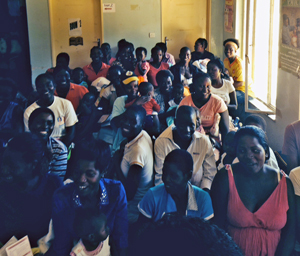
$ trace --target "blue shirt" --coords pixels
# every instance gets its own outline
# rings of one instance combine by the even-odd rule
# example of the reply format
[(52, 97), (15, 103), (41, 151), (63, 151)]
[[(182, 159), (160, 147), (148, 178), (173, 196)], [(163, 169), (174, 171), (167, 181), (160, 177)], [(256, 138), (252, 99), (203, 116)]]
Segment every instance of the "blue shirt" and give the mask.
[[(166, 190), (164, 184), (161, 184), (152, 188), (146, 193), (144, 197), (141, 201), (138, 206), (139, 210), (143, 215), (156, 221), (162, 218), (166, 213), (177, 212), (176, 204), (172, 197)], [(188, 183), (188, 202), (186, 212), (186, 216), (193, 217), (198, 217), (206, 220), (211, 219), (214, 215), (211, 199), (208, 193), (201, 189)]]
[[(55, 237), (51, 248), (49, 254), (63, 256), (69, 254), (73, 246), (73, 240), (79, 240), (73, 229), (73, 224), (75, 216), (75, 211), (82, 206), (78, 192), (78, 186), (74, 183), (70, 183), (55, 192), (53, 199), (53, 209), (52, 213), (53, 227)], [(127, 202), (125, 190), (122, 184), (118, 181), (107, 179), (100, 179), (100, 187), (101, 195), (99, 199), (99, 209), (107, 216), (107, 224), (110, 229), (110, 242), (113, 242), (117, 248), (128, 248), (128, 243), (127, 239), (128, 233)]]

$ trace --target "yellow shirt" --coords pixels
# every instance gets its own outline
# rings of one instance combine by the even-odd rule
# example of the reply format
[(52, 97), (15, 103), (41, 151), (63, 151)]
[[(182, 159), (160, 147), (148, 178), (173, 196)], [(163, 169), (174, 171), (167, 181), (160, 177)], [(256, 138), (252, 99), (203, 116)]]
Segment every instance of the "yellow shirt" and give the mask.
[[(227, 57), (224, 61), (224, 65), (226, 69), (228, 69), (230, 75), (233, 79), (233, 80), (238, 82), (243, 81), (243, 85), (237, 88), (236, 89), (236, 90), (241, 91), (245, 93), (244, 71), (243, 69), (242, 62), (241, 58), (237, 56), (235, 60), (231, 63)], [(248, 95), (252, 97), (255, 97), (255, 95), (251, 88), (251, 84), (249, 84), (248, 87)]]

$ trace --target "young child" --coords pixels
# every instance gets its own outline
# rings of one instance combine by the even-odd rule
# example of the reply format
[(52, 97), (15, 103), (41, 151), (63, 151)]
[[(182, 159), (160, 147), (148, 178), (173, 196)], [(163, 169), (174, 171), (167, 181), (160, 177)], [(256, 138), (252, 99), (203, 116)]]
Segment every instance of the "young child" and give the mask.
[(117, 59), (112, 57), (111, 56), (111, 48), (109, 43), (104, 43), (101, 45), (101, 49), (103, 53), (103, 62), (109, 65), (110, 65)]
[(150, 68), (150, 64), (145, 59), (147, 56), (147, 52), (146, 48), (142, 47), (138, 47), (137, 49), (136, 47), (136, 54), (137, 64), (134, 72), (135, 72), (139, 79), (139, 83), (144, 82), (148, 82), (147, 75), (148, 72)]
[(78, 67), (74, 69), (72, 73), (72, 82), (74, 83), (85, 87), (88, 88), (88, 84), (84, 81), (84, 72), (82, 68)]
[[(143, 82), (139, 85), (139, 89), (138, 90), (141, 97), (146, 98), (147, 98), (147, 102), (142, 105), (145, 108), (147, 116), (148, 115), (152, 115), (153, 113), (153, 111), (159, 112), (160, 111), (160, 107), (157, 103), (153, 97), (154, 95), (154, 88), (152, 84), (148, 82)], [(137, 98), (130, 102), (125, 105), (125, 108), (127, 108), (133, 104), (137, 99)]]
[[(172, 98), (168, 103), (170, 107), (168, 108), (167, 112), (174, 110), (176, 111), (179, 105), (179, 104), (183, 98), (184, 88), (184, 86), (180, 83), (178, 83), (173, 85), (172, 96)], [(173, 115), (166, 118), (167, 125), (169, 126), (173, 124), (174, 123), (175, 113), (174, 111), (174, 117)]]
[(152, 48), (151, 51), (151, 56), (153, 60), (154, 61), (150, 61), (150, 69), (148, 73), (147, 74), (148, 80), (156, 89), (158, 85), (158, 84), (156, 80), (156, 76), (159, 71), (163, 70), (167, 70), (169, 69), (169, 65), (166, 63), (162, 62), (163, 55), (162, 50), (161, 48), (156, 46), (157, 47)]
[(85, 94), (80, 102), (79, 106), (76, 112), (78, 118), (78, 122), (76, 125), (76, 133), (75, 140), (79, 140), (83, 138), (100, 129), (97, 124), (97, 122), (103, 113), (95, 106), (95, 102), (96, 98), (95, 98), (94, 94), (89, 92), (89, 93)]
[(191, 95), (190, 91), (189, 86), (192, 82), (192, 79), (195, 74), (199, 72), (197, 68), (190, 62), (191, 58), (191, 52), (189, 48), (188, 47), (184, 47), (182, 48), (181, 48), (179, 56), (180, 60), (177, 64), (171, 67), (170, 70), (173, 73), (174, 77), (174, 83), (182, 83), (184, 87), (184, 95), (185, 97)]
[(234, 148), (234, 136), (236, 132), (234, 131), (230, 131), (225, 137), (223, 142), (223, 146), (224, 152), (221, 156), (220, 164), (218, 166), (218, 170), (222, 169), (226, 164), (232, 164), (236, 156)]
[[(147, 102), (142, 105), (142, 107), (146, 110), (146, 114), (147, 114), (144, 127), (147, 132), (151, 135), (156, 135), (159, 133), (160, 125), (158, 117), (158, 112), (160, 111), (160, 107), (159, 105), (153, 97), (154, 95), (154, 88), (152, 84), (148, 82), (142, 82), (139, 86), (139, 93), (141, 98), (147, 99)], [(137, 98), (132, 101), (126, 104), (124, 108), (127, 108), (132, 105), (137, 99)]]
[(80, 238), (80, 239), (76, 246), (71, 250), (70, 256), (110, 256), (110, 248), (108, 243), (109, 229), (107, 226), (107, 221), (106, 216), (102, 213), (96, 208), (87, 208), (83, 209), (79, 208), (77, 211), (74, 222), (74, 229), (76, 233)]

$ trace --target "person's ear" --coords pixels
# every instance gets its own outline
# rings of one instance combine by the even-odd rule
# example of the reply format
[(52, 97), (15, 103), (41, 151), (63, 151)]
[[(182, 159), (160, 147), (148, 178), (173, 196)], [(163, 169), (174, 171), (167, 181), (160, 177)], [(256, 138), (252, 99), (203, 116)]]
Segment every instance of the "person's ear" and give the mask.
[(268, 161), (270, 157), (270, 149), (268, 145), (267, 148), (265, 150), (265, 161)]
[(193, 170), (190, 170), (186, 175), (188, 181), (191, 180), (193, 172)]

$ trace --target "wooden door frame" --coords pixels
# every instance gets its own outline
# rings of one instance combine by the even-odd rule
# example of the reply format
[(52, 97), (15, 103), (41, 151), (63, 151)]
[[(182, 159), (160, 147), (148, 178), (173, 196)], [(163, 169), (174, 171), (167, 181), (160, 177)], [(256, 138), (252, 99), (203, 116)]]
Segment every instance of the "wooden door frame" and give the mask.
[(207, 0), (206, 3), (206, 8), (207, 6), (206, 11), (207, 15), (206, 16), (206, 39), (208, 43), (208, 50), (210, 50), (211, 41), (210, 43), (211, 37), (211, 0)]

